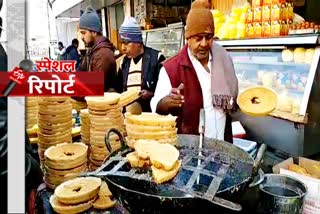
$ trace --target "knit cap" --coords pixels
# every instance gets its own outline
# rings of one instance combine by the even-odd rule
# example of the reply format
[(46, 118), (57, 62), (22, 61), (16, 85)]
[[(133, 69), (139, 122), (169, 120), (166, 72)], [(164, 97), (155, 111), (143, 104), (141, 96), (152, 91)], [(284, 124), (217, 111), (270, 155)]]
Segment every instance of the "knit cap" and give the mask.
[(80, 22), (79, 27), (80, 29), (84, 29), (101, 33), (102, 31), (102, 25), (99, 17), (95, 10), (95, 9), (90, 6), (88, 6), (85, 11), (80, 17)]
[(214, 34), (214, 22), (212, 14), (210, 10), (210, 5), (208, 1), (206, 0), (197, 0), (192, 3), (192, 4), (191, 8), (187, 16), (186, 23), (185, 36), (186, 40), (193, 36), (203, 33), (210, 33)]
[(119, 34), (122, 41), (127, 42), (143, 43), (142, 42), (142, 32), (139, 25), (137, 23), (136, 19), (132, 17), (126, 17), (119, 30)]

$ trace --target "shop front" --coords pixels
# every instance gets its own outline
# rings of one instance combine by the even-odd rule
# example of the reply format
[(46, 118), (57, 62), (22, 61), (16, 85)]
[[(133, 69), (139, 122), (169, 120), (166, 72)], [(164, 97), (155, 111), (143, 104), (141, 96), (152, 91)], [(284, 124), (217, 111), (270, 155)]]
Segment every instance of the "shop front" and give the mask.
[(232, 57), (239, 82), (240, 91), (255, 85), (270, 87), (278, 93), (279, 101), (276, 110), (271, 113), (270, 117), (260, 118), (240, 116), (240, 121), (244, 126), (250, 139), (268, 144), (272, 148), (280, 151), (289, 155), (302, 156), (310, 156), (320, 152), (320, 144), (313, 141), (319, 134), (319, 114), (315, 107), (317, 102), (316, 94), (318, 94), (319, 52), (319, 41), (318, 26), (320, 20), (308, 19), (297, 14), (298, 9), (312, 3), (307, 1), (303, 4), (295, 1), (252, 1), (252, 5), (237, 1), (230, 10), (229, 16), (217, 9), (213, 10), (216, 34), (219, 39), (217, 42), (226, 48)]
[[(306, 160), (300, 157), (310, 157), (319, 161), (320, 145), (316, 140), (319, 136), (320, 115), (317, 106), (319, 106), (319, 61), (320, 54), (319, 43), (319, 27), (320, 19), (316, 19), (316, 12), (311, 10), (310, 5), (314, 5), (315, 1), (266, 1), (252, 0), (250, 4), (238, 1), (230, 7), (228, 15), (224, 12), (226, 8), (213, 10), (216, 34), (219, 39), (216, 42), (226, 48), (232, 58), (239, 83), (239, 92), (258, 85), (270, 88), (278, 94), (278, 103), (276, 109), (267, 116), (263, 117), (251, 116), (238, 111), (234, 116), (233, 120), (240, 121), (246, 132), (246, 138), (253, 141), (266, 144), (268, 148), (264, 156), (264, 166), (266, 171), (292, 176), (301, 181), (309, 188), (313, 188), (308, 177), (308, 173), (301, 177), (299, 172), (292, 173), (285, 170), (293, 170), (293, 163), (304, 170), (309, 165), (315, 164), (310, 159)], [(320, 202), (318, 197), (319, 191), (313, 191), (309, 190), (306, 196), (303, 213), (319, 213)], [(316, 179), (314, 184), (318, 186), (319, 180)], [(307, 168), (306, 172), (311, 170)]]
[[(229, 213), (307, 213), (316, 214), (320, 212), (320, 144), (317, 140), (320, 136), (319, 65), (320, 53), (319, 20), (309, 14), (304, 16), (296, 11), (308, 8), (308, 1), (263, 0), (241, 1), (210, 1), (215, 24), (215, 42), (224, 47), (232, 58), (241, 93), (250, 87), (261, 86), (276, 94), (277, 103), (270, 114), (259, 116), (238, 111), (232, 115), (234, 124), (241, 124), (244, 129), (240, 136), (233, 130), (234, 144), (204, 137), (203, 114), (200, 113), (199, 136), (178, 134), (176, 116), (151, 113), (131, 114), (122, 110), (141, 97), (138, 90), (126, 91), (121, 94), (106, 93), (104, 98), (91, 97), (80, 103), (67, 97), (56, 97), (27, 99), (27, 109), (37, 112), (27, 128), (32, 143), (37, 146), (46, 186), (40, 194), (45, 213), (87, 212), (136, 213), (199, 213), (206, 212)], [(162, 51), (167, 58), (177, 54), (185, 44), (184, 30), (186, 17), (193, 1), (145, 1), (86, 1), (78, 2), (64, 10), (56, 13), (56, 21), (65, 20), (60, 26), (60, 37), (69, 40), (76, 36), (80, 11), (90, 4), (99, 11), (103, 25), (104, 33), (119, 49), (118, 30), (125, 16), (131, 15), (135, 17), (143, 30), (143, 38), (146, 45)]]

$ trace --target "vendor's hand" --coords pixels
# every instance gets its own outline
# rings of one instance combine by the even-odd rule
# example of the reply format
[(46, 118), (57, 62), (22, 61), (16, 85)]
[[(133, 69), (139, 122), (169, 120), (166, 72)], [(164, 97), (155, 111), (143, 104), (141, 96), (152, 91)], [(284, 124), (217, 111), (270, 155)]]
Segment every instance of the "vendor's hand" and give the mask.
[(144, 100), (151, 100), (151, 99), (154, 95), (154, 93), (144, 89), (140, 91), (141, 98), (139, 99)]
[(181, 108), (183, 106), (184, 100), (183, 91), (184, 87), (183, 83), (181, 83), (178, 88), (172, 88), (170, 94), (164, 98), (163, 99), (163, 103), (164, 101), (168, 108), (168, 109), (172, 109)]
[(179, 88), (172, 88), (171, 91), (170, 95), (173, 94), (179, 95), (183, 96), (184, 88), (184, 84), (182, 83), (177, 87)]

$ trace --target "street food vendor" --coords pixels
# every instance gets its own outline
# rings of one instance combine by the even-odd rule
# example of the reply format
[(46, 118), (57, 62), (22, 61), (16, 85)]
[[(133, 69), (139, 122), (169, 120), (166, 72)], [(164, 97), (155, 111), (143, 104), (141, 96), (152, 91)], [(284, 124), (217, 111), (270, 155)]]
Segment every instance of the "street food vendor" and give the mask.
[(150, 103), (152, 97), (153, 97), (157, 82), (159, 73), (162, 63), (165, 59), (164, 55), (160, 51), (144, 46), (142, 38), (142, 32), (139, 25), (137, 23), (135, 18), (131, 17), (127, 17), (124, 21), (119, 30), (120, 38), (122, 42), (121, 50), (125, 55), (120, 63), (120, 67), (118, 71), (117, 78), (117, 91), (120, 92), (126, 91), (130, 89), (136, 89), (141, 90), (141, 97), (137, 102), (132, 104), (130, 108), (138, 108), (144, 112), (151, 112)]
[(194, 1), (187, 17), (185, 35), (187, 43), (179, 53), (174, 57), (166, 61), (160, 71), (159, 78), (154, 97), (151, 102), (152, 111), (161, 114), (172, 114), (178, 116), (177, 126), (179, 134), (198, 134), (199, 114), (201, 108), (205, 109), (205, 137), (218, 139), (232, 142), (231, 118), (229, 113), (237, 108), (236, 99), (238, 92), (238, 81), (235, 72), (232, 60), (225, 49), (214, 42), (214, 22), (208, 1), (203, 0)]

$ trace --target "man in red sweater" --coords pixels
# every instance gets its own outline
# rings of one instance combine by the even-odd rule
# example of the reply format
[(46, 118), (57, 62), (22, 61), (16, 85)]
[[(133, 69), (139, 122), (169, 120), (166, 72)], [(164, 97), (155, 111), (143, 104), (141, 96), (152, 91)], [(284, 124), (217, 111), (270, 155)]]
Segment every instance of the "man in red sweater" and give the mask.
[(153, 111), (161, 114), (172, 114), (178, 116), (177, 126), (179, 134), (198, 134), (199, 112), (202, 107), (205, 111), (205, 137), (218, 139), (232, 142), (231, 119), (228, 112), (236, 109), (236, 99), (238, 92), (238, 83), (231, 58), (224, 48), (214, 42), (214, 23), (213, 18), (208, 1), (204, 0), (196, 0), (192, 5), (191, 9), (187, 17), (185, 36), (187, 40), (187, 45), (180, 51), (178, 55), (165, 62), (160, 72), (155, 94), (151, 102), (151, 107)]

